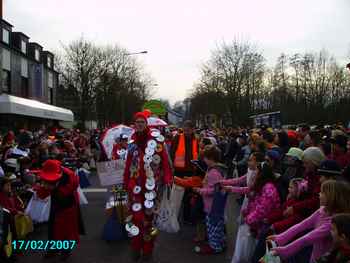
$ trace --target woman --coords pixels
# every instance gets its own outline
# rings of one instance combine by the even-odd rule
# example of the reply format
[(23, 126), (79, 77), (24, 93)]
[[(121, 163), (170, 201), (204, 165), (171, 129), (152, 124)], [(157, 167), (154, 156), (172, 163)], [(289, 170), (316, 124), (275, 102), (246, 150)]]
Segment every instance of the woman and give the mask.
[(252, 192), (246, 209), (242, 210), (242, 215), (244, 222), (239, 228), (237, 236), (235, 250), (232, 263), (241, 263), (250, 262), (255, 248), (256, 239), (255, 238), (258, 234), (265, 220), (271, 212), (280, 207), (280, 199), (275, 183), (275, 176), (271, 167), (265, 163), (261, 163), (258, 167), (258, 170), (255, 181), (252, 188)]

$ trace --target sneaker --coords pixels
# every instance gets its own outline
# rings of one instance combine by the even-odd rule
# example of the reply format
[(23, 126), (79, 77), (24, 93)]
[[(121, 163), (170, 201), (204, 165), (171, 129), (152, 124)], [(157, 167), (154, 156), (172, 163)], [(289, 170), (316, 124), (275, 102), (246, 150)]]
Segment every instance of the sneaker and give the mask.
[(199, 246), (196, 246), (194, 250), (197, 254), (208, 255), (216, 254), (218, 253), (207, 244)]

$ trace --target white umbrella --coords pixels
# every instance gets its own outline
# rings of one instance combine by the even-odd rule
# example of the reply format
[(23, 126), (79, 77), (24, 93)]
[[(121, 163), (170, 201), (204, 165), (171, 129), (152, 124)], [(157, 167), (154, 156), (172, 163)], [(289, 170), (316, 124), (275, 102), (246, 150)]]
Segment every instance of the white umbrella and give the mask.
[(150, 117), (147, 119), (148, 125), (148, 126), (153, 127), (165, 127), (169, 125), (163, 120), (159, 118), (155, 117)]
[(113, 147), (117, 138), (120, 138), (121, 135), (125, 135), (128, 136), (129, 141), (131, 137), (134, 132), (134, 129), (130, 127), (123, 125), (119, 125), (114, 127), (107, 130), (103, 135), (101, 139), (101, 143), (104, 150), (109, 160), (113, 157), (112, 156)]

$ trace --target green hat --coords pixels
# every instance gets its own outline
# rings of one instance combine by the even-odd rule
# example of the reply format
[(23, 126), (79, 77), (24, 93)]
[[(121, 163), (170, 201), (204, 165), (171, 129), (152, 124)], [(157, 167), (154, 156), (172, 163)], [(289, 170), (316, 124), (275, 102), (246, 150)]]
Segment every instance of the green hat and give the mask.
[(289, 156), (293, 157), (301, 161), (302, 160), (303, 152), (301, 149), (295, 147), (291, 147), (286, 155)]

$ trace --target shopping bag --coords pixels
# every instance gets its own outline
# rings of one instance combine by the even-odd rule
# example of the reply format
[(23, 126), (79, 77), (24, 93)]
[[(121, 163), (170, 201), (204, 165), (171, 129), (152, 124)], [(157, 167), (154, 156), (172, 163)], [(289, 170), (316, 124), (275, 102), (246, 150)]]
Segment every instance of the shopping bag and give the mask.
[[(272, 251), (267, 242), (266, 243), (266, 253), (263, 258), (261, 258), (259, 262), (262, 263), (281, 263), (280, 257), (272, 255)], [(275, 242), (273, 241), (269, 241), (272, 246), (272, 248), (275, 248), (277, 246)]]
[(49, 218), (50, 211), (51, 205), (51, 198), (50, 196), (44, 199), (40, 199), (35, 192), (34, 193), (27, 206), (25, 212), (32, 220), (35, 223), (40, 223), (47, 222)]
[(238, 230), (236, 242), (234, 255), (231, 263), (250, 263), (256, 246), (257, 241), (256, 240), (252, 235), (249, 226), (246, 224), (242, 224), (239, 228)]
[(11, 257), (13, 252), (12, 245), (12, 233), (10, 229), (10, 227), (8, 224), (8, 233), (6, 239), (6, 244), (4, 244), (4, 251), (7, 258), (10, 258)]
[(179, 185), (174, 185), (172, 188), (170, 196), (170, 202), (173, 207), (176, 217), (178, 217), (182, 203), (183, 198), (185, 190), (184, 187), (178, 186)]
[(170, 198), (169, 197), (170, 189), (168, 188), (167, 187), (163, 194), (162, 199), (158, 213), (157, 211), (156, 225), (159, 230), (162, 231), (169, 233), (174, 233), (178, 232), (180, 228), (179, 225), (176, 212), (174, 208), (171, 204)]
[(88, 201), (80, 186), (78, 186), (77, 193), (78, 191), (80, 205), (87, 205), (88, 203)]
[(33, 223), (30, 217), (26, 215), (16, 215), (15, 218), (15, 226), (16, 232), (18, 239), (25, 239), (25, 238), (29, 233), (33, 232)]

